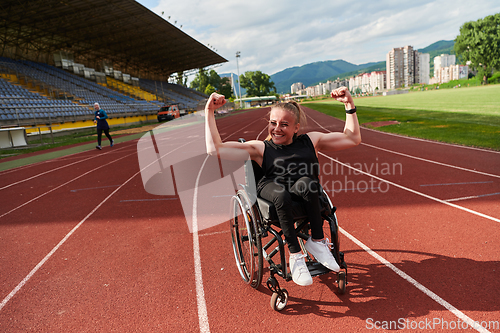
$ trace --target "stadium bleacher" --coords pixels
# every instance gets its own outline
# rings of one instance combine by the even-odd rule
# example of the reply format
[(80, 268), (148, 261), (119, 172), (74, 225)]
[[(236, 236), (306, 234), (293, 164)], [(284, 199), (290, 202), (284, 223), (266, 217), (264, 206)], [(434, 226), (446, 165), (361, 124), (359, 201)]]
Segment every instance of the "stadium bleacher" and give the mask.
[[(0, 57), (0, 124), (9, 125), (18, 125), (72, 121), (93, 118), (93, 104), (97, 101), (110, 117), (116, 117), (151, 114), (155, 113), (163, 103), (177, 103), (181, 109), (195, 109), (199, 101), (208, 97), (188, 88), (165, 82), (139, 79), (140, 85), (133, 94), (137, 95), (137, 89), (142, 90), (155, 95), (165, 102), (159, 102), (148, 95), (148, 99), (136, 99), (65, 70), (42, 63)], [(53, 96), (44, 96), (43, 91), (58, 92)], [(13, 78), (18, 82), (11, 82)], [(116, 88), (118, 84), (111, 85)], [(158, 92), (158, 87), (162, 88)]]
[(193, 89), (188, 88), (178, 85), (164, 82), (145, 79), (139, 79), (140, 87), (144, 90), (163, 97), (166, 101), (166, 103), (178, 104), (180, 109), (196, 109), (199, 102), (208, 98), (208, 96), (197, 91)]

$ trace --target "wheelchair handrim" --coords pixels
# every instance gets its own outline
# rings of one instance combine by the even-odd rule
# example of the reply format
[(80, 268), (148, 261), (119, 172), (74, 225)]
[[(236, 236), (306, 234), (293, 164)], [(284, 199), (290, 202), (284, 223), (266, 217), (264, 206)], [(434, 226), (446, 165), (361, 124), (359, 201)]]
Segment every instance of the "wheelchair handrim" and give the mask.
[[(248, 237), (248, 243), (252, 244), (253, 242), (250, 225), (249, 220), (244, 209), (243, 203), (238, 196), (233, 196), (231, 200), (230, 215), (231, 213), (230, 222), (231, 232), (233, 248), (233, 252), (235, 257), (236, 265), (241, 276), (243, 280), (247, 283), (251, 282), (253, 280), (253, 276), (255, 272), (253, 272), (254, 262), (253, 256), (249, 255), (249, 264), (244, 257), (243, 249), (240, 247), (244, 244), (240, 244), (241, 236), (239, 232), (239, 221), (236, 221), (238, 215), (235, 215), (237, 207), (239, 206), (241, 211), (241, 215), (244, 219)], [(248, 269), (248, 264), (250, 268), (250, 272)]]

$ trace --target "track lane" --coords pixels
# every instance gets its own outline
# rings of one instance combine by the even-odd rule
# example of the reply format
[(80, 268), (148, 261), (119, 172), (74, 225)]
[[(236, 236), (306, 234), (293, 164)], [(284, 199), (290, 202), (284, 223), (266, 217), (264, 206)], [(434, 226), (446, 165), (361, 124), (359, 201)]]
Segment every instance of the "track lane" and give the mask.
[[(113, 183), (114, 179), (109, 179), (115, 177), (119, 179), (123, 179), (124, 176), (123, 173), (116, 173), (112, 172), (112, 177), (108, 177), (106, 178), (104, 173), (103, 173), (96, 177), (94, 176), (95, 181), (100, 182), (102, 181), (100, 180), (105, 180), (99, 185), (103, 185), (98, 187), (98, 189), (102, 191), (106, 189), (117, 187), (113, 185), (107, 185)], [(121, 200), (125, 203), (122, 206), (128, 207), (131, 206), (130, 202), (139, 202), (137, 203), (143, 204), (144, 202), (148, 202), (148, 199), (144, 200), (145, 199), (139, 199), (136, 201), (133, 200), (135, 199), (128, 198), (128, 199)], [(135, 185), (134, 188), (135, 191), (139, 190), (140, 193), (144, 193), (142, 182), (139, 177), (135, 177), (140, 180), (138, 181), (140, 186)], [(86, 179), (82, 178), (83, 183), (82, 183), (80, 187), (79, 184), (74, 184), (79, 190), (84, 189), (82, 186), (88, 186), (89, 182), (88, 179)], [(128, 162), (123, 165), (135, 166), (136, 169), (137, 161), (137, 157), (133, 156), (131, 161), (133, 161), (133, 163)], [(185, 324), (187, 323), (183, 320), (179, 321), (180, 315), (179, 317), (178, 315), (171, 318), (173, 322), (174, 321), (177, 320), (181, 324)], [(22, 264), (23, 267), (32, 266), (29, 262), (28, 264), (29, 260), (21, 260)], [(185, 293), (184, 292), (179, 295), (179, 300), (183, 300), (184, 298), (183, 297)], [(185, 309), (182, 309), (182, 307), (177, 307), (178, 311), (185, 312)], [(80, 200), (80, 204), (82, 204), (82, 206), (87, 206), (85, 202)], [(165, 210), (163, 209), (161, 210), (162, 214), (162, 218), (164, 218)], [(169, 209), (168, 214), (168, 215), (172, 217), (172, 210)], [(186, 226), (185, 221), (177, 224), (183, 225), (184, 227)], [(156, 196), (149, 201), (150, 202), (155, 202)], [(84, 193), (84, 191), (74, 191), (72, 192), (80, 193)], [(67, 218), (68, 218), (67, 214), (61, 214)], [(55, 236), (56, 240), (60, 238), (60, 236)], [(28, 236), (27, 238), (29, 239), (33, 239), (33, 237)], [(178, 250), (176, 245), (175, 247), (174, 245), (173, 249)], [(85, 190), (96, 190), (96, 188), (92, 189), (87, 189)], [(151, 212), (147, 212), (148, 216), (150, 216)], [(190, 238), (191, 236), (188, 232), (187, 236)], [(41, 253), (46, 252), (46, 250), (42, 250)], [(95, 195), (91, 197), (94, 197), (98, 198), (99, 197)], [(139, 175), (136, 171), (135, 176)], [(175, 262), (174, 267), (178, 266)], [(129, 217), (128, 218), (128, 219), (133, 218), (133, 216)], [(167, 267), (171, 270), (172, 270), (172, 267)], [(13, 253), (17, 253), (17, 251), (13, 251)], [(192, 276), (194, 274), (190, 273), (192, 274), (187, 274)], [(186, 277), (182, 274), (182, 278)], [(29, 295), (28, 298), (32, 297), (33, 296)], [(91, 303), (94, 301), (90, 301), (87, 303)], [(187, 266), (190, 267), (189, 269), (193, 269), (192, 268), (193, 267)], [(127, 156), (129, 159), (130, 161), (130, 156)], [(120, 171), (124, 169), (122, 168), (121, 167)], [(128, 195), (124, 195), (125, 198)], [(181, 213), (181, 217), (183, 218), (183, 216)], [(53, 225), (51, 229), (52, 231), (53, 229)], [(12, 260), (12, 257), (8, 258)], [(50, 263), (50, 260), (46, 261)], [(174, 271), (176, 271), (176, 268), (174, 268)], [(60, 196), (55, 193), (57, 196)], [(115, 211), (119, 211), (117, 210), (112, 210)], [(49, 322), (48, 320), (46, 324)], [(151, 195), (148, 196), (151, 197)], [(126, 216), (125, 219), (127, 219)], [(181, 212), (182, 214), (182, 209)], [(174, 252), (176, 251), (171, 251)], [(60, 296), (62, 295), (57, 295)]]
[[(76, 330), (82, 327), (103, 330), (118, 326), (123, 331), (132, 331), (142, 326), (154, 331), (197, 331), (197, 322), (192, 265), (193, 254), (188, 247), (180, 252), (176, 246), (178, 240), (189, 245), (192, 235), (185, 233), (185, 221), (177, 219), (179, 202), (166, 201), (161, 212), (154, 201), (127, 201), (117, 205), (113, 196), (109, 208), (96, 211), (95, 217), (86, 222), (66, 245), (79, 254), (75, 257), (76, 265), (61, 267), (55, 264), (60, 262), (50, 259), (44, 267), (48, 274), (29, 287), (37, 290), (36, 296), (24, 294), (18, 298), (25, 304), (9, 303), (10, 318), (20, 318), (17, 311), (25, 306), (29, 308), (15, 327), (24, 328), (40, 319), (37, 327), (50, 328), (54, 331)], [(307, 325), (308, 329), (331, 329), (333, 317), (335, 328), (345, 331), (361, 331), (365, 329), (367, 317), (376, 315), (378, 319), (397, 319), (401, 316), (411, 319), (440, 317), (451, 321), (457, 318), (393, 273), (345, 237), (341, 235), (341, 245), (351, 266), (350, 295), (339, 296), (332, 292), (330, 276), (316, 278), (312, 288), (302, 288), (289, 283), (282, 283), (291, 293), (290, 303), (283, 313), (272, 313), (269, 307), (270, 292), (263, 286), (256, 291), (243, 284), (236, 270), (226, 225), (219, 225), (199, 233), (205, 294), (210, 328), (213, 332), (234, 330), (257, 331), (274, 327), (276, 332), (293, 331), (300, 325)], [(448, 287), (443, 293), (473, 318), (494, 318), (499, 309), (485, 310), (492, 300), (486, 297), (483, 305), (479, 300), (465, 305), (462, 289), (454, 284), (447, 286), (450, 280), (461, 282), (462, 266), (480, 269), (491, 268), (495, 256), (486, 258), (482, 267), (477, 257), (450, 257), (465, 253), (476, 244), (466, 242), (459, 247), (454, 244), (463, 240), (470, 234), (471, 239), (484, 237), (483, 233), (469, 234), (470, 228), (455, 230), (457, 221), (451, 219), (454, 209), (431, 205), (424, 199), (415, 199), (401, 190), (391, 189), (385, 196), (368, 193), (337, 193), (333, 199), (339, 208), (339, 217), (341, 225), (388, 258), (394, 264), (413, 275), (431, 289)], [(142, 183), (135, 179), (126, 190), (120, 192), (120, 200), (158, 199), (141, 191)], [(237, 132), (239, 122), (229, 117), (218, 119), (225, 134)], [(246, 129), (242, 136), (252, 140), (263, 130), (256, 125)], [(105, 280), (116, 280), (119, 287), (111, 290), (97, 287)], [(337, 156), (342, 161), (357, 161), (352, 149)], [(43, 316), (37, 315), (40, 310), (31, 299), (41, 300), (47, 306)], [(153, 281), (150, 286), (133, 274), (135, 266), (146, 275), (143, 280)], [(59, 272), (63, 278), (51, 280), (50, 287), (43, 282)], [(257, 116), (248, 112), (242, 123), (246, 125)], [(452, 234), (451, 244), (440, 241), (440, 236)], [(152, 263), (165, 263), (165, 275), (155, 273), (162, 270)], [(169, 284), (164, 277), (174, 273), (179, 272)], [(440, 216), (438, 226), (427, 216)], [(152, 239), (157, 243), (154, 251), (147, 246)], [(478, 254), (488, 253), (488, 247), (478, 248)], [(152, 291), (149, 298), (142, 295), (139, 290)], [(151, 218), (159, 224), (155, 229), (148, 222)], [(177, 256), (171, 265), (167, 263), (171, 254)], [(131, 317), (119, 326), (119, 317)], [(98, 240), (94, 249), (87, 239)], [(165, 288), (172, 297), (157, 292)], [(415, 223), (415, 228), (406, 229), (407, 223)], [(481, 280), (483, 288), (493, 282)], [(151, 234), (142, 229), (147, 227), (154, 229)], [(168, 248), (168, 255), (156, 253)], [(450, 275), (449, 281), (442, 281), (442, 276)], [(432, 276), (427, 272), (436, 272), (441, 276)], [(110, 257), (119, 252), (118, 260)], [(410, 238), (419, 230), (418, 238)], [(393, 221), (388, 230), (386, 221)], [(165, 209), (170, 219), (164, 219)], [(72, 243), (77, 237), (81, 238), (80, 242)], [(368, 179), (360, 174), (357, 179)], [(430, 248), (441, 246), (439, 251)], [(47, 294), (55, 295), (48, 300)], [(371, 227), (365, 226), (368, 219)], [(427, 238), (434, 233), (436, 238)], [(182, 266), (178, 262), (190, 263)], [(0, 318), (7, 312), (1, 311)], [(470, 222), (478, 225), (476, 219)], [(400, 296), (404, 289), (405, 297)], [(70, 295), (63, 297), (70, 290)]]
[[(405, 196), (401, 196), (401, 193), (394, 198), (394, 200), (389, 200), (389, 202), (393, 203), (397, 202), (396, 203), (400, 204), (399, 199)], [(417, 207), (417, 210), (411, 212), (417, 216), (421, 216), (422, 214), (421, 209), (420, 211)], [(418, 206), (418, 201), (416, 204), (412, 197), (409, 204), (412, 205)], [(370, 205), (368, 201), (362, 200), (362, 205), (366, 204)], [(349, 207), (349, 203), (345, 202), (346, 207)], [(375, 201), (381, 202), (380, 198), (379, 198)], [(429, 203), (423, 199), (424, 202), (422, 204), (426, 203), (427, 204)], [(492, 227), (496, 230), (497, 230), (495, 225)], [(467, 232), (466, 228), (463, 232)], [(381, 200), (386, 202), (388, 201), (386, 200)], [(342, 207), (344, 207), (340, 204), (339, 206)], [(373, 209), (373, 206), (371, 206), (371, 209)], [(408, 237), (411, 237), (411, 235), (408, 235)], [(469, 244), (472, 246), (475, 244)], [(486, 235), (488, 232), (489, 231), (486, 231)], [(490, 297), (490, 302), (492, 301)], [(490, 240), (493, 238), (489, 238)], [(495, 265), (493, 262), (493, 266)], [(444, 171), (445, 172), (448, 170)], [(374, 197), (376, 197), (375, 195)], [(377, 196), (379, 197), (381, 196)], [(385, 199), (387, 199), (386, 197)], [(377, 204), (379, 204), (378, 202)], [(358, 208), (357, 206), (356, 208)], [(422, 253), (424, 253), (423, 251)], [(448, 214), (449, 216), (449, 213)], [(383, 221), (382, 222), (383, 224)]]

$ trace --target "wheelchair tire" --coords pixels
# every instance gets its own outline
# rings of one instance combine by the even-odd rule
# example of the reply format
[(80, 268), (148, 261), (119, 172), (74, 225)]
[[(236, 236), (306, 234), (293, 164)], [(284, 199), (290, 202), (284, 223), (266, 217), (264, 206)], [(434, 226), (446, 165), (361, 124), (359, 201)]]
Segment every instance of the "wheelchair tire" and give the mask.
[(340, 294), (345, 294), (346, 290), (346, 272), (344, 271), (340, 271), (338, 274), (338, 289)]
[(339, 266), (342, 267), (342, 264), (340, 256), (340, 243), (338, 235), (338, 222), (337, 218), (336, 213), (332, 213), (334, 214), (329, 215), (327, 219), (327, 221), (329, 224), (329, 229), (331, 238), (330, 239), (333, 245), (333, 249), (332, 253)]
[(230, 220), (229, 220), (231, 232), (233, 249), (238, 270), (245, 283), (250, 284), (253, 288), (257, 288), (261, 284), (263, 272), (263, 258), (261, 241), (257, 220), (257, 213), (244, 191), (240, 190), (236, 195), (232, 197), (230, 212)]
[(278, 292), (273, 292), (270, 303), (271, 307), (274, 311), (281, 311), (286, 307), (288, 299), (288, 291), (285, 289), (281, 289), (282, 294), (281, 298)]

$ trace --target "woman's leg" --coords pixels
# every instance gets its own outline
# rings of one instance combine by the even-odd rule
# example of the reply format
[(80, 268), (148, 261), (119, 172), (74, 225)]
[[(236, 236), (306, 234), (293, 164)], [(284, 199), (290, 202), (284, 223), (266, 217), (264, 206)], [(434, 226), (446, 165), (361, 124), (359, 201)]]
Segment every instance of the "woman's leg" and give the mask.
[(291, 194), (286, 190), (284, 186), (274, 182), (271, 182), (263, 187), (259, 194), (262, 198), (272, 202), (276, 208), (281, 228), (288, 246), (290, 253), (296, 253), (301, 252), (301, 250), (295, 229), (292, 212), (292, 201)]
[(312, 179), (309, 177), (302, 177), (294, 183), (290, 189), (290, 193), (297, 196), (306, 201), (306, 212), (310, 220), (311, 232), (312, 239), (319, 240), (323, 239), (324, 235), (323, 230), (323, 219), (321, 215), (321, 207), (319, 199), (319, 187), (317, 181)]
[(319, 199), (319, 188), (317, 181), (314, 180), (308, 177), (303, 177), (294, 184), (290, 190), (293, 195), (297, 195), (307, 202), (306, 206), (307, 212), (311, 227), (311, 238), (306, 242), (305, 246), (308, 252), (312, 254), (316, 259), (320, 263), (331, 270), (338, 272), (340, 268), (332, 254), (324, 237), (323, 228), (323, 219), (321, 216), (321, 207)]
[(109, 133), (109, 129), (105, 129), (103, 130), (106, 136), (111, 143), (113, 141), (112, 138)]
[(97, 136), (98, 146), (101, 146), (102, 132), (104, 130), (100, 129), (97, 129)]

